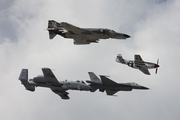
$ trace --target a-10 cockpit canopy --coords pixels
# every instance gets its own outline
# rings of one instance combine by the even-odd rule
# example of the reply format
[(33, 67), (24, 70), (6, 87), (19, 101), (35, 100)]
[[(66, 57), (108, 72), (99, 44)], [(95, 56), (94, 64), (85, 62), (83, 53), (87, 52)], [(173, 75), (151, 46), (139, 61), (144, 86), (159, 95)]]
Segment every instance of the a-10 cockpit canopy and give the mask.
[(75, 82), (77, 82), (85, 84), (85, 82), (83, 81), (78, 80)]

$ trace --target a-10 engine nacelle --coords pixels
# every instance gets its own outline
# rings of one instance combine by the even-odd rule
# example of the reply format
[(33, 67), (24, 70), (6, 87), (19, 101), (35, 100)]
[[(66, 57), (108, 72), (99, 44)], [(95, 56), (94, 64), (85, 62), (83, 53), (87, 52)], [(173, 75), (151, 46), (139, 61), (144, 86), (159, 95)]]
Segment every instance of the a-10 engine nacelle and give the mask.
[(34, 82), (38, 83), (42, 83), (46, 82), (44, 76), (36, 76), (38, 77), (34, 77), (33, 80)]

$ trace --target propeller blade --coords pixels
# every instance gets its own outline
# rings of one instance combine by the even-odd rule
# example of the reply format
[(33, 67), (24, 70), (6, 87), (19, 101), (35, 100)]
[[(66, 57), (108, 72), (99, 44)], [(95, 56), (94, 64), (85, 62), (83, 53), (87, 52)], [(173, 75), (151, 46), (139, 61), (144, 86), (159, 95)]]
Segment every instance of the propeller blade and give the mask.
[[(159, 67), (157, 67), (155, 73), (156, 74), (157, 74), (158, 68)], [(157, 61), (157, 66), (159, 64), (159, 58)]]
[(158, 68), (156, 68), (155, 74), (157, 74), (157, 72)]

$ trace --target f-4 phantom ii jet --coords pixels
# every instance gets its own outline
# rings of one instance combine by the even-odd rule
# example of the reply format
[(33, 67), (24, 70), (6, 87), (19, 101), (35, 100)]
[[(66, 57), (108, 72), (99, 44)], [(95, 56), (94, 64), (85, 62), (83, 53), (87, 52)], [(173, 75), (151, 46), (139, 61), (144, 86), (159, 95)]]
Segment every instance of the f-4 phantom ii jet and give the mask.
[(125, 39), (130, 37), (129, 35), (121, 33), (118, 33), (113, 30), (101, 28), (80, 28), (70, 24), (66, 22), (61, 22), (59, 23), (53, 20), (49, 20), (48, 22), (48, 26), (47, 30), (49, 31), (49, 38), (52, 39), (58, 34), (65, 38), (69, 38), (74, 39), (74, 43), (75, 45), (80, 44), (89, 44), (93, 42), (96, 43), (98, 43), (99, 39), (107, 39), (111, 38), (118, 39)]
[(116, 58), (116, 62), (117, 62), (128, 65), (129, 66), (133, 68), (139, 69), (141, 71), (145, 74), (150, 75), (150, 73), (148, 69), (151, 69), (156, 68), (155, 74), (156, 73), (157, 75), (157, 68), (160, 66), (158, 65), (159, 59), (157, 60), (157, 64), (155, 63), (148, 62), (144, 62), (140, 55), (134, 55), (134, 61), (130, 60), (127, 60), (123, 59), (121, 54), (118, 54)]
[(19, 79), (26, 89), (26, 90), (33, 91), (31, 92), (35, 91), (35, 87), (45, 87), (50, 88), (53, 92), (57, 94), (63, 99), (69, 99), (68, 92), (65, 91), (70, 90), (74, 90), (87, 91), (91, 90), (91, 87), (85, 84), (85, 82), (76, 81), (63, 81), (59, 82), (54, 75), (51, 70), (52, 69), (46, 68), (42, 68), (42, 69), (44, 76), (38, 76), (28, 80), (28, 69), (22, 69), (21, 73), (19, 77)]
[(140, 89), (145, 90), (149, 89), (149, 88), (139, 85), (136, 83), (117, 83), (111, 80), (105, 76), (100, 75), (101, 80), (92, 72), (88, 72), (88, 73), (90, 77), (91, 81), (86, 80), (88, 81), (85, 82), (90, 83), (91, 88), (92, 88), (91, 92), (95, 92), (98, 88), (100, 92), (102, 92), (106, 91), (107, 95), (114, 95), (116, 92), (121, 91), (131, 91), (133, 89)]

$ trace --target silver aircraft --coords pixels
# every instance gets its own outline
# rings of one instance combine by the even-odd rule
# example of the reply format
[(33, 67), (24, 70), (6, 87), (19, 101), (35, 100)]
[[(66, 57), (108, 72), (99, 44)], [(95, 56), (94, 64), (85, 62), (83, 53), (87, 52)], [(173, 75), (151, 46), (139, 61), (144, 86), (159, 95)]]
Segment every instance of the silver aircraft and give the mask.
[(113, 81), (105, 76), (100, 75), (101, 80), (92, 72), (88, 72), (88, 73), (90, 77), (91, 81), (86, 80), (88, 81), (85, 82), (90, 83), (91, 88), (92, 88), (91, 92), (95, 92), (98, 88), (100, 92), (102, 92), (106, 91), (107, 95), (114, 95), (116, 92), (121, 91), (132, 91), (132, 89), (140, 89), (145, 90), (149, 89), (149, 88), (139, 85), (136, 83), (117, 83)]
[(156, 73), (157, 75), (158, 66), (159, 68), (158, 62), (159, 64), (159, 59), (157, 60), (157, 64), (155, 63), (148, 62), (144, 62), (140, 55), (134, 55), (134, 61), (130, 60), (127, 60), (123, 59), (121, 54), (118, 54), (116, 58), (116, 62), (120, 63), (125, 64), (133, 68), (138, 69), (144, 73), (144, 74), (149, 75), (150, 75), (150, 73), (148, 69), (152, 69), (156, 68), (155, 74)]
[(58, 34), (65, 38), (69, 38), (74, 39), (74, 44), (89, 44), (93, 42), (96, 43), (98, 43), (99, 39), (107, 39), (111, 38), (118, 39), (125, 39), (130, 37), (129, 35), (121, 33), (118, 33), (113, 30), (102, 28), (80, 28), (76, 26), (70, 24), (66, 22), (61, 22), (59, 23), (53, 20), (49, 20), (48, 22), (48, 26), (47, 30), (49, 31), (49, 38), (52, 39)]
[(43, 71), (44, 76), (38, 76), (28, 80), (28, 69), (22, 69), (21, 73), (19, 77), (19, 79), (26, 89), (26, 90), (33, 91), (31, 92), (35, 91), (35, 87), (45, 87), (50, 88), (53, 92), (57, 94), (63, 99), (69, 99), (68, 92), (65, 91), (70, 90), (74, 90), (87, 91), (91, 90), (91, 87), (85, 84), (85, 82), (81, 81), (63, 81), (59, 82), (56, 78), (51, 70), (52, 69), (46, 68), (42, 68), (42, 73)]

